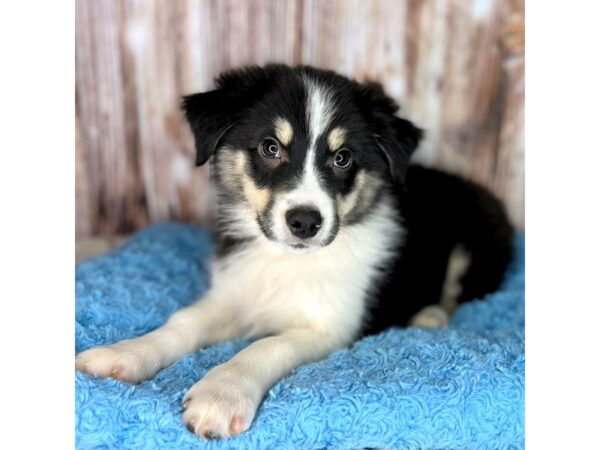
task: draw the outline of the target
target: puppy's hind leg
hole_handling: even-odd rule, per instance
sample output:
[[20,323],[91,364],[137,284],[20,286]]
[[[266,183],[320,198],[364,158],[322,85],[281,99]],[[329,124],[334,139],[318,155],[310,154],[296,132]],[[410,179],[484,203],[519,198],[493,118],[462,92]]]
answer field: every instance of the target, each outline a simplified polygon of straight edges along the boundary
[[409,325],[422,328],[442,328],[447,327],[449,323],[450,315],[456,309],[459,297],[462,292],[462,286],[461,281],[468,269],[471,263],[471,257],[468,251],[461,245],[456,245],[452,251],[449,257],[445,279],[439,304],[426,306],[422,309],[410,319]]
[[225,302],[219,301],[209,292],[206,296],[191,306],[182,309],[173,314],[163,326],[145,335],[135,338],[121,341],[115,344],[93,348],[80,353],[76,358],[76,369],[84,373],[102,377],[109,377],[134,383],[151,378],[161,369],[175,362],[185,354],[196,351],[198,348],[236,337],[240,334],[233,312]]

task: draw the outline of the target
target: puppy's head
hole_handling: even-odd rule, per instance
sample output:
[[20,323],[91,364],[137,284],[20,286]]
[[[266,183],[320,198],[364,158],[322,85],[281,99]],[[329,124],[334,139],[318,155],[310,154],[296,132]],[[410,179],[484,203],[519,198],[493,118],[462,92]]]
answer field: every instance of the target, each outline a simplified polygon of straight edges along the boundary
[[213,158],[220,203],[220,232],[238,237],[252,237],[263,236],[287,249],[304,252],[326,246],[334,240],[340,228],[361,221],[376,204],[385,186],[403,183],[409,160],[421,137],[421,131],[409,122],[395,116],[398,107],[393,100],[386,96],[379,84],[359,84],[332,72],[306,67],[293,68],[277,65],[254,67],[227,72],[216,80],[217,90],[185,97],[182,105],[195,137],[198,166]]

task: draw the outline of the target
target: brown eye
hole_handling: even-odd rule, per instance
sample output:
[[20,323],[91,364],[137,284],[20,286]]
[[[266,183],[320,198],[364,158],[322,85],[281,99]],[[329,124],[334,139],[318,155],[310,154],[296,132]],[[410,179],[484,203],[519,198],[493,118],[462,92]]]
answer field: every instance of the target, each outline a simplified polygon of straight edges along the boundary
[[342,169],[346,169],[350,167],[352,163],[352,153],[347,149],[339,149],[335,154],[333,159],[333,163],[335,167]]
[[281,149],[279,144],[276,140],[272,139],[266,139],[260,143],[259,149],[262,155],[263,156],[268,159],[277,159],[281,158]]

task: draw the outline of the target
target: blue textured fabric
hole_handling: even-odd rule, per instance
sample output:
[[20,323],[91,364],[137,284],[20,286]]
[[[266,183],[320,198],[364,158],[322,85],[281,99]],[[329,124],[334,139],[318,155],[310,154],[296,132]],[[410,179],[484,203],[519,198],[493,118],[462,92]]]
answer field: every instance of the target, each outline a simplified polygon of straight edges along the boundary
[[[461,306],[452,318],[451,327],[443,330],[395,329],[361,340],[348,349],[337,351],[325,360],[299,367],[273,387],[259,409],[251,429],[238,437],[219,441],[204,441],[189,433],[181,423],[181,401],[188,388],[214,366],[227,360],[249,343],[244,341],[229,342],[203,349],[160,371],[154,379],[135,386],[109,379],[102,380],[76,373],[76,446],[80,449],[196,448],[279,449],[347,449],[367,447],[381,447],[405,449],[515,449],[524,447],[524,262],[523,236],[516,240],[517,256],[500,291],[484,299]],[[76,269],[76,348],[78,352],[100,344],[107,344],[140,335],[161,325],[173,311],[194,301],[207,287],[207,261],[212,249],[210,234],[206,230],[183,224],[160,224],[141,231],[121,248],[79,264]]]

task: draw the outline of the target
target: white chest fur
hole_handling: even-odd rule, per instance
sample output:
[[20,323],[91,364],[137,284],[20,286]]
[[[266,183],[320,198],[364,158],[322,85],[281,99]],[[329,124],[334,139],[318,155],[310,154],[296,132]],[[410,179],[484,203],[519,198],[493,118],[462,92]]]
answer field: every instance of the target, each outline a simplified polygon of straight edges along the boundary
[[335,340],[345,345],[353,339],[359,329],[365,309],[368,291],[378,273],[378,267],[384,266],[393,254],[402,236],[402,230],[397,221],[395,210],[386,202],[381,202],[367,219],[355,225],[343,226],[331,244],[314,252],[306,254],[294,254],[279,248],[265,239],[253,243],[215,263],[213,273],[213,285],[212,292],[218,301],[227,302],[236,312],[236,318],[247,336],[273,334],[295,328],[310,328],[336,336]]

